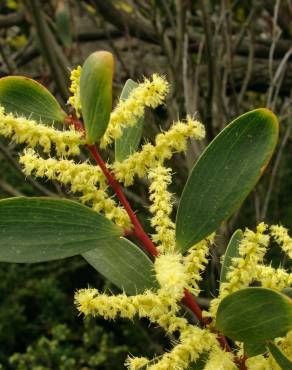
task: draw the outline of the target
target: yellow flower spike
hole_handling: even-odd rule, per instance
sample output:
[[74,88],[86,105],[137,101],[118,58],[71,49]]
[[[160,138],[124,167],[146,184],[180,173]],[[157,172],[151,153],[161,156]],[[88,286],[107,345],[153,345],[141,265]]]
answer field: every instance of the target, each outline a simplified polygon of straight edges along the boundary
[[149,144],[145,144],[140,152],[134,153],[122,162],[115,162],[112,167],[118,181],[122,181],[126,187],[133,184],[135,175],[143,177],[149,169],[163,164],[166,159],[170,159],[173,153],[186,150],[187,138],[193,138],[199,140],[203,139],[205,135],[205,130],[203,125],[199,121],[193,120],[189,115],[184,123],[179,121],[173,124],[171,128],[166,132],[158,134],[155,140],[155,145]]
[[271,234],[275,240],[280,246],[285,253],[292,259],[292,238],[289,236],[288,231],[286,228],[280,225],[272,225],[271,227],[270,225],[270,230]]
[[292,330],[288,332],[284,338],[280,338],[276,340],[277,344],[288,358],[291,362],[292,360]]
[[184,294],[184,289],[187,285],[187,279],[188,275],[186,274],[185,267],[182,263],[182,256],[179,254],[165,254],[157,257],[154,263],[154,267],[157,279],[161,287],[160,290],[161,294],[165,294],[169,295],[178,301],[182,299]]
[[257,227],[256,232],[246,229],[239,246],[239,253],[240,257],[232,258],[232,263],[227,274],[227,281],[221,284],[218,298],[212,300],[209,313],[210,313],[211,317],[215,317],[220,301],[228,295],[240,289],[248,286],[256,276],[256,269],[257,265],[262,263],[269,241],[269,236],[263,233],[267,230],[267,225],[261,222]]
[[99,295],[99,293],[97,289],[80,289],[75,295],[75,302],[77,302],[77,309],[85,315],[94,315],[94,307],[95,309],[94,302],[94,298]]
[[180,337],[179,342],[169,353],[165,353],[159,361],[155,364],[147,367],[147,369],[152,370],[180,370],[187,369],[190,363],[196,361],[199,357],[204,351],[209,351],[212,347],[216,346],[218,347],[215,335],[211,333],[206,329],[201,329],[197,327],[189,325],[181,334]]
[[[167,332],[172,333],[177,330],[184,330],[187,325],[186,319],[174,316],[180,307],[173,298],[160,292],[157,294],[147,291],[143,294],[128,297],[124,294],[112,296],[108,296],[104,294],[100,294],[94,289],[81,289],[75,295],[75,303],[79,311],[85,315],[91,315],[93,316],[100,315],[107,319],[115,319],[116,317],[120,317],[132,319],[136,315],[141,318],[146,317],[152,322],[158,324],[166,330]],[[85,301],[87,305],[83,305]]]
[[122,134],[123,128],[133,126],[137,123],[138,119],[144,115],[145,107],[154,108],[163,103],[164,100],[169,90],[169,85],[165,78],[154,73],[151,80],[145,78],[143,82],[139,84],[136,88],[132,90],[129,96],[126,100],[120,100],[117,106],[112,113],[110,119],[107,129],[104,135],[101,139],[100,145],[104,148],[111,143],[114,139],[118,139]]
[[[148,291],[141,295],[132,296],[128,297],[124,294],[112,296],[108,296],[104,294],[96,294],[96,289],[82,289],[75,294],[75,302],[79,311],[86,315],[94,315],[92,316],[100,315],[108,319],[114,319],[119,316],[119,317],[132,319],[136,314],[140,317],[148,317],[154,321],[155,321],[152,311],[162,314],[166,314],[166,308],[162,306],[158,296]],[[84,299],[92,310],[89,312],[83,304]],[[92,297],[89,304],[86,297]]]
[[79,311],[85,315],[90,315],[94,316],[98,315],[102,316],[107,319],[114,319],[118,316],[131,319],[137,314],[137,308],[126,295],[122,294],[114,296],[108,296],[104,294],[99,293],[96,289],[80,289],[75,295],[75,303]]
[[152,205],[150,207],[150,212],[154,215],[151,220],[151,226],[155,228],[156,233],[152,237],[153,241],[158,244],[157,247],[160,253],[173,252],[175,248],[175,225],[170,218],[170,215],[172,211],[172,195],[167,190],[168,185],[171,183],[171,174],[170,176],[171,169],[159,165],[151,170],[148,177],[151,182],[149,189],[150,195],[150,201],[152,201]]
[[201,273],[204,270],[205,266],[208,262],[207,255],[208,257],[210,244],[214,243],[214,238],[215,234],[212,234],[207,238],[201,241],[192,247],[188,250],[188,254],[184,258],[184,264],[186,268],[186,272],[188,275],[188,286],[191,292],[195,295],[199,295],[200,291],[199,287],[198,282],[202,280]]
[[261,285],[266,288],[270,288],[275,290],[282,291],[284,288],[292,286],[292,274],[285,271],[284,269],[280,268],[275,269],[270,266],[258,265],[256,267],[256,274],[255,279],[261,282]]
[[24,167],[23,171],[27,175],[33,174],[37,177],[45,177],[51,180],[56,180],[63,184],[68,185],[70,184],[71,191],[74,193],[81,193],[80,198],[81,202],[89,204],[96,212],[103,212],[107,218],[114,221],[118,225],[125,229],[131,229],[131,223],[127,213],[122,207],[116,205],[115,200],[109,197],[106,191],[107,185],[105,177],[103,173],[99,167],[93,166],[86,163],[77,164],[71,160],[57,160],[52,158],[44,159],[38,156],[33,149],[27,149],[20,158],[20,162]]
[[[93,316],[100,315],[107,319],[114,319],[118,317],[133,319],[136,314],[141,318],[146,316],[151,322],[156,323],[162,327],[169,333],[180,332],[179,342],[174,347],[171,352],[163,354],[155,364],[156,359],[150,361],[144,358],[129,359],[125,362],[129,369],[139,369],[144,367],[155,370],[187,369],[191,362],[196,361],[202,352],[208,352],[216,347],[219,352],[222,359],[229,366],[228,359],[232,355],[225,355],[225,352],[220,349],[216,336],[207,329],[201,329],[195,326],[189,324],[185,318],[175,316],[179,308],[176,299],[168,294],[165,289],[161,288],[156,294],[146,290],[144,294],[128,297],[124,294],[113,296],[108,296],[99,292],[95,289],[81,289],[75,295],[75,303],[80,313]],[[165,280],[163,276],[161,282]],[[168,257],[165,254],[163,258]]]
[[15,117],[12,113],[6,114],[3,107],[0,107],[0,135],[11,138],[15,143],[24,143],[33,148],[39,145],[43,148],[44,152],[49,153],[53,144],[58,155],[62,156],[77,155],[80,153],[79,146],[83,144],[82,135],[72,128],[68,131],[59,131],[54,129],[54,128],[43,125],[33,120],[22,117]]
[[79,66],[77,67],[71,71],[70,80],[71,80],[71,84],[69,88],[69,91],[73,94],[69,98],[67,103],[71,105],[74,109],[77,117],[79,118],[80,116],[81,107],[80,98],[80,77],[82,69],[82,68],[83,67]]
[[205,365],[204,370],[236,370],[237,368],[233,361],[233,356],[230,352],[226,352],[221,350],[217,347],[215,347],[210,351],[209,355],[208,360]]
[[246,361],[246,365],[248,370],[277,370],[272,367],[271,366],[269,359],[270,358],[267,358],[262,355],[257,355],[259,356],[254,356],[247,359]]
[[143,357],[128,357],[125,362],[125,366],[130,370],[139,370],[145,367],[149,362],[149,361],[147,358]]

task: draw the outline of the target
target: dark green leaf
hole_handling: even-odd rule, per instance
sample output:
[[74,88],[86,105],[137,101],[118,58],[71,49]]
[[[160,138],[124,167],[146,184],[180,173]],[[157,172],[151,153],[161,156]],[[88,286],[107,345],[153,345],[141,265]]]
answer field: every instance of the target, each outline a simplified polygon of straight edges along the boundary
[[219,227],[222,222],[232,215],[251,191],[260,177],[268,163],[275,148],[278,137],[278,122],[276,117],[270,110],[262,108],[247,113],[239,117],[229,124],[210,144],[203,153],[195,165],[185,186],[178,209],[176,234],[178,247],[183,252],[193,245],[207,236]]
[[256,342],[250,341],[252,342],[245,342],[244,345],[244,353],[249,357],[258,356],[256,355],[264,354],[266,351],[267,353],[266,343],[262,342]]
[[124,238],[120,238],[113,241],[105,241],[102,245],[83,254],[83,257],[99,272],[121,289],[130,295],[134,295],[138,293],[142,293],[147,289],[158,288],[158,284],[153,274],[153,264],[146,254],[141,251],[137,246],[130,241]]
[[279,366],[280,366],[282,370],[292,370],[292,363],[284,354],[273,342],[269,342],[268,347],[270,352]]
[[239,229],[234,232],[229,242],[225,253],[224,258],[222,265],[220,277],[220,283],[225,282],[226,282],[226,276],[232,261],[232,258],[240,256],[239,255],[239,249],[240,242],[243,236],[243,231]]
[[215,326],[223,333],[234,340],[242,341],[247,343],[251,341],[256,342],[260,342],[282,336],[292,329],[292,303],[291,299],[284,295],[273,290],[259,287],[253,287],[239,290],[223,299],[219,306],[217,314]]
[[58,259],[79,254],[95,248],[107,241],[112,241],[121,236],[122,230],[104,217],[87,207],[75,202],[67,200],[44,198],[29,198],[21,197],[6,199],[0,201],[0,261],[8,262],[27,263],[40,262]]
[[[136,151],[139,145],[142,136],[144,121],[142,116],[134,126],[125,128],[121,137],[115,141],[115,160],[120,162],[124,160],[131,154]],[[121,94],[120,99],[123,100],[127,99],[132,90],[136,88],[138,85],[134,80],[128,79],[125,84]]]
[[107,127],[109,120],[112,107],[112,84],[114,68],[114,61],[113,56],[110,52],[104,51],[97,51],[99,52],[92,53],[86,60],[83,66],[80,79],[80,96],[82,112],[85,126],[87,142],[92,144],[102,137]]
[[29,78],[21,76],[8,76],[0,79],[0,105],[4,107],[6,113],[12,113],[39,121],[46,124],[51,124],[55,122],[59,122],[63,123],[66,117],[66,113],[62,109],[57,101],[54,97],[44,86]]

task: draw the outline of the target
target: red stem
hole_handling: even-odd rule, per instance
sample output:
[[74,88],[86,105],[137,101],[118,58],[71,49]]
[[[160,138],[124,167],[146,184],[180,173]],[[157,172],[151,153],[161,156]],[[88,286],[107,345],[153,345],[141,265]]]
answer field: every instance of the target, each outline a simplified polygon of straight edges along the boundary
[[184,295],[182,301],[196,316],[201,323],[204,323],[204,320],[202,315],[202,311],[201,309],[195,301],[193,297],[190,292],[186,289],[185,288]]
[[[123,192],[121,186],[107,167],[97,149],[94,145],[85,145],[88,149],[98,165],[99,165],[122,205],[124,206],[134,227],[134,230],[132,234],[138,238],[147,250],[154,258],[158,256],[158,251],[156,247],[144,230]],[[210,323],[210,320],[203,317],[201,309],[189,291],[185,288],[184,297],[181,302],[186,305],[195,315],[201,323],[205,326]],[[232,349],[223,334],[217,332],[218,340],[221,345],[221,347],[227,351],[232,352]],[[68,122],[74,125],[77,130],[84,132],[82,122],[69,115]],[[236,361],[242,370],[246,370],[245,362],[246,356]]]
[[153,257],[157,257],[158,253],[157,249],[151,240],[145,232],[124,194],[120,185],[115,179],[107,167],[97,150],[95,146],[91,145],[87,145],[87,147],[91,153],[93,157],[102,170],[106,177],[109,183],[115,192],[122,205],[124,206],[134,227],[134,235],[142,242],[145,247]]

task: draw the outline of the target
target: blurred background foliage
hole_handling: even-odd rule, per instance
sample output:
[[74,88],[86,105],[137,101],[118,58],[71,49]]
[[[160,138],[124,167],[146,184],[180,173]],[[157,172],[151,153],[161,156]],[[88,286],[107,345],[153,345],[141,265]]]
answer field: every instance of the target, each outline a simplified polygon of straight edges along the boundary
[[[101,49],[110,50],[116,57],[116,71],[114,83],[114,93],[116,102],[127,78],[139,80],[156,72],[166,75],[172,86],[166,105],[146,114],[145,139],[149,140],[162,129],[167,129],[173,120],[184,117],[187,112],[196,116],[206,125],[207,137],[204,143],[191,143],[186,154],[176,155],[172,164],[175,174],[172,190],[178,199],[191,167],[203,149],[225,125],[238,115],[255,108],[265,106],[273,110],[280,119],[280,135],[278,148],[265,174],[239,211],[219,230],[216,247],[213,251],[203,283],[203,293],[198,303],[205,307],[216,292],[221,256],[232,232],[238,227],[253,226],[261,220],[292,226],[292,149],[291,137],[292,97],[292,0],[106,0],[46,0],[0,0],[0,76],[23,75],[34,78],[49,88],[65,108],[67,99],[70,70],[81,63],[90,52]],[[0,363],[3,369],[29,370],[66,369],[120,369],[127,353],[159,354],[169,344],[162,332],[153,328],[149,331],[147,322],[129,324],[125,322],[106,323],[102,320],[85,321],[77,315],[73,305],[73,294],[76,289],[88,285],[112,291],[116,290],[79,257],[61,261],[34,265],[0,265]],[[61,185],[24,177],[18,164],[18,151],[22,148],[0,138],[0,198],[24,195],[71,197]],[[140,182],[125,192],[147,229],[149,215],[146,183]],[[277,249],[271,249],[270,257],[275,265],[284,264]],[[113,153],[110,148],[104,155],[111,157]]]

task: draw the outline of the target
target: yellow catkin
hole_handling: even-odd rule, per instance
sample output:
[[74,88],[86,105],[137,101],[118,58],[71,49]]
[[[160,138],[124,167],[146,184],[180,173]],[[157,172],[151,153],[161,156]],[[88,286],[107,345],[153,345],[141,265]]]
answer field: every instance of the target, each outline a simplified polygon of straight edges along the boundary
[[285,253],[292,259],[292,238],[289,236],[288,231],[286,228],[280,225],[272,225],[271,227],[270,225],[270,230],[271,234],[275,240],[280,246]]
[[151,226],[155,229],[156,233],[152,235],[153,242],[155,242],[160,253],[171,252],[175,250],[175,224],[170,218],[171,213],[173,208],[172,203],[172,195],[167,190],[168,185],[171,183],[171,174],[170,176],[171,169],[159,165],[149,172],[148,177],[151,182],[149,189],[150,195],[150,201],[153,203],[150,207],[150,212],[154,215],[151,219]]
[[188,287],[191,292],[195,295],[199,295],[200,291],[198,283],[202,280],[201,273],[205,268],[208,261],[207,257],[209,252],[210,245],[214,242],[214,238],[215,234],[211,234],[207,239],[201,241],[192,247],[188,250],[188,254],[184,258],[184,263],[188,277]]
[[178,254],[171,254],[161,255],[157,257],[154,263],[155,274],[158,281],[161,287],[161,291],[165,294],[170,295],[174,299],[179,300],[183,298],[184,293],[184,289],[187,285],[187,279],[188,275],[186,273],[185,267],[182,262],[182,255]]
[[143,294],[128,297],[124,294],[109,296],[103,293],[99,293],[97,289],[80,289],[75,295],[75,302],[79,311],[85,315],[97,316],[98,315],[102,316],[107,319],[114,319],[118,317],[133,319],[136,314],[139,318],[146,317],[153,323],[157,323],[169,332],[184,328],[186,324],[186,319],[175,317],[175,314],[179,307],[171,297],[165,295],[161,295],[148,291]]
[[203,125],[199,121],[193,120],[189,115],[184,123],[179,121],[173,124],[171,128],[166,132],[158,134],[155,139],[155,146],[149,143],[144,145],[141,151],[133,154],[124,161],[114,163],[113,168],[116,177],[119,181],[123,182],[125,186],[133,185],[135,174],[139,177],[143,177],[149,169],[163,164],[166,159],[170,159],[174,152],[181,152],[186,150],[187,142],[187,138],[193,138],[199,140],[203,139],[205,135],[205,130]]
[[65,185],[70,185],[70,188],[73,193],[81,193],[80,198],[81,202],[89,204],[96,212],[103,212],[108,219],[112,220],[118,225],[126,229],[130,229],[131,225],[129,217],[124,208],[117,206],[114,200],[108,196],[106,189],[107,185],[105,177],[99,167],[93,166],[86,163],[77,164],[71,160],[57,160],[53,158],[43,159],[36,154],[33,149],[27,149],[20,158],[20,162],[24,167],[24,173],[27,175],[32,175],[42,178],[47,178],[51,180],[56,180]]
[[158,362],[152,365],[147,367],[147,369],[152,370],[180,370],[187,369],[190,363],[197,361],[200,355],[204,352],[209,351],[212,347],[217,346],[216,340],[216,336],[209,332],[208,330],[199,328],[194,326],[188,325],[188,327],[182,332],[180,336],[179,343],[169,352],[164,354]]
[[265,266],[260,264],[256,266],[255,275],[255,279],[259,281],[263,287],[268,288],[274,289],[275,290],[282,291],[284,288],[292,286],[292,274],[287,272],[282,268],[278,268],[276,269],[270,266]]
[[80,98],[80,77],[82,69],[82,68],[80,65],[71,71],[70,80],[71,80],[71,84],[69,88],[69,91],[73,94],[69,97],[68,101],[68,105],[69,103],[74,109],[77,117],[79,118],[80,116],[81,107]]
[[261,355],[257,356],[251,357],[246,360],[246,365],[248,370],[277,370],[272,367],[271,367],[269,359],[264,357],[263,355]]
[[240,243],[239,252],[240,257],[234,258],[232,259],[232,263],[227,274],[227,282],[225,282],[220,285],[219,296],[211,302],[210,311],[211,316],[214,317],[216,314],[218,306],[221,300],[228,295],[240,289],[248,286],[256,276],[256,266],[260,263],[262,263],[269,241],[269,236],[263,233],[267,230],[267,225],[261,223],[257,226],[256,233],[248,229],[245,230],[243,238]]
[[127,127],[133,126],[137,123],[138,119],[144,115],[145,107],[154,108],[163,103],[164,100],[169,90],[169,85],[165,78],[153,73],[152,81],[145,78],[143,82],[138,85],[135,89],[133,89],[126,100],[120,100],[117,106],[111,114],[109,124],[105,133],[100,142],[101,147],[105,147],[111,143],[115,139],[119,138],[122,134],[122,130]]
[[[133,319],[136,315],[141,318],[146,317],[152,322],[158,324],[171,334],[178,331],[180,334],[179,341],[169,353],[165,353],[158,361],[141,358],[128,359],[126,363],[129,369],[139,369],[145,366],[149,369],[156,370],[168,370],[187,369],[190,363],[196,361],[201,353],[212,350],[216,345],[220,353],[225,362],[229,367],[228,357],[219,347],[216,336],[206,329],[201,329],[195,326],[188,324],[186,319],[181,317],[176,316],[179,307],[174,298],[179,299],[181,298],[168,295],[172,292],[173,285],[168,282],[170,290],[161,288],[157,293],[146,291],[142,294],[128,297],[124,294],[109,296],[100,292],[96,289],[81,289],[75,295],[75,302],[79,311],[84,314],[93,316],[100,315],[107,319],[114,319],[118,317]],[[157,271],[161,283],[165,283],[165,276],[160,276],[165,274],[158,270]],[[163,255],[164,262],[166,263],[166,255]],[[176,260],[175,265],[180,262]]]
[[233,356],[230,352],[226,352],[221,350],[216,346],[210,351],[209,355],[208,360],[205,365],[204,370],[234,370],[238,369],[236,365],[234,364],[233,360]]
[[156,294],[150,291],[146,291],[142,294],[128,297],[124,294],[109,296],[103,293],[99,293],[97,289],[80,289],[75,295],[75,303],[79,311],[85,315],[95,316],[99,315],[112,320],[118,317],[133,319],[136,315],[140,318],[146,317],[152,322],[159,325],[171,334],[177,331],[183,332],[188,326],[186,318],[177,317],[176,314],[180,307],[176,300],[172,296],[165,294],[165,291],[159,290]]
[[3,107],[0,107],[0,135],[11,138],[15,143],[24,143],[28,146],[33,148],[40,145],[45,153],[49,153],[54,145],[57,155],[63,156],[76,155],[80,153],[79,146],[84,143],[81,138],[81,134],[72,128],[67,131],[60,131],[56,130],[52,127],[45,126],[33,120],[15,116],[11,113],[5,114]]
[[149,362],[149,360],[147,358],[143,357],[128,357],[125,362],[125,366],[130,370],[139,370],[145,368],[145,367]]
[[292,361],[292,330],[288,332],[284,338],[280,338],[277,340],[276,341],[280,348],[290,361]]

